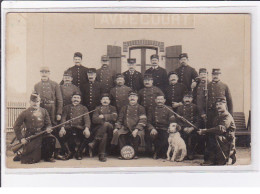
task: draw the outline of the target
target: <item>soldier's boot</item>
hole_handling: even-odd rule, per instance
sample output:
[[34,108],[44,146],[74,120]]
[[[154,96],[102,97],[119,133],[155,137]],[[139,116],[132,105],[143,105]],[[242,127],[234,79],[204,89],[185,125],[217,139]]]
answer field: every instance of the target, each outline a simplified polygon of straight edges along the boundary
[[14,156],[13,161],[21,161],[21,154],[17,153],[19,154],[15,155],[15,158]]
[[232,155],[230,155],[230,157],[232,160],[232,165],[236,163],[236,151],[235,149]]
[[73,159],[72,158],[74,157],[75,151],[74,152],[70,151],[68,144],[69,143],[64,143],[65,154],[65,158],[64,156],[65,160]]
[[51,162],[52,163],[56,162],[54,158],[48,158],[43,161],[47,162]]
[[86,141],[84,140],[81,144],[75,155],[75,158],[78,160],[82,160],[82,153],[86,145]]
[[107,160],[107,157],[106,159],[105,154],[99,154],[99,161],[104,162],[108,161]]
[[158,159],[158,155],[156,151],[153,156],[153,159],[156,159],[154,160]]
[[56,149],[54,153],[54,158],[58,160],[66,160],[65,157],[59,154],[60,150],[58,149]]
[[93,156],[93,151],[97,143],[97,141],[95,138],[93,141],[88,144],[89,148],[89,155],[91,159]]

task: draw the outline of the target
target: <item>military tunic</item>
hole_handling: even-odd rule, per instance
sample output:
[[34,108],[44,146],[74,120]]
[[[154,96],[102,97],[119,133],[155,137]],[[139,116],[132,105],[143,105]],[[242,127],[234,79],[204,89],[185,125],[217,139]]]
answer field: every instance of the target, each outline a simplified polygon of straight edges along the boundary
[[80,92],[80,89],[76,86],[74,84],[70,83],[71,84],[64,84],[59,87],[61,87],[61,91],[63,99],[63,106],[64,106],[68,105],[72,103],[71,100],[73,94],[77,92]]
[[180,67],[176,69],[176,73],[178,74],[179,79],[179,83],[183,83],[189,91],[191,91],[191,87],[192,81],[193,80],[198,77],[198,74],[195,69],[189,66],[190,65],[184,66],[186,65],[181,65]]
[[184,84],[180,83],[175,83],[177,84],[167,86],[165,92],[166,105],[170,106],[171,108],[173,103],[174,102],[178,102],[176,103],[182,102],[184,95],[187,90],[186,86]]
[[144,106],[146,110],[147,112],[149,108],[157,106],[156,105],[156,104],[155,100],[158,95],[164,95],[164,93],[159,88],[155,86],[150,86],[152,87],[146,87],[142,89],[138,92],[139,100],[140,105]]
[[[22,131],[21,133],[24,124],[26,129],[25,133],[24,138],[34,135],[44,130],[46,130],[46,128],[51,127],[51,122],[49,116],[49,115],[46,109],[40,107],[39,110],[35,110],[31,107],[22,112],[18,117],[15,122],[13,127],[17,138],[19,141],[23,138]],[[27,143],[24,147],[21,159],[22,164],[23,163],[34,163],[39,162],[42,157],[46,159],[51,157],[54,151],[55,147],[55,138],[48,134],[39,137]],[[42,147],[42,143],[43,139],[47,139],[50,145]],[[42,152],[42,148],[45,153],[45,156],[43,156]]]
[[146,70],[145,74],[152,74],[153,80],[153,85],[159,88],[164,92],[166,87],[167,87],[168,83],[167,73],[165,69],[159,66],[158,68],[154,68],[152,67]]
[[205,161],[209,161],[218,165],[222,165],[226,164],[227,160],[230,155],[232,155],[235,150],[235,132],[236,128],[234,120],[231,114],[227,111],[226,112],[218,114],[218,115],[215,119],[213,125],[215,126],[212,128],[206,129],[206,140]]
[[200,81],[194,89],[193,92],[193,96],[194,102],[198,107],[200,114],[200,115],[205,114],[206,114],[206,106],[208,102],[207,101],[207,88],[206,84],[209,82],[201,81]]
[[144,87],[143,81],[143,77],[141,73],[135,70],[134,70],[132,74],[129,69],[127,72],[126,70],[123,74],[125,78],[125,85],[131,88],[132,90],[137,91],[138,91]]
[[60,87],[61,86],[57,83],[51,80],[47,80],[49,81],[41,81],[37,83],[34,87],[34,90],[40,95],[41,101],[41,107],[46,109],[48,112],[50,116],[51,121],[53,125],[56,125],[56,115],[61,115],[62,113],[63,102],[62,95]]
[[115,87],[111,89],[110,93],[111,105],[115,106],[116,107],[118,112],[120,112],[121,108],[129,103],[128,96],[128,94],[131,90],[131,88],[124,85],[122,86],[115,86]]
[[101,92],[104,93],[109,93],[112,88],[114,85],[114,77],[116,73],[117,72],[112,71],[110,67],[109,66],[107,67],[102,66],[101,68],[97,70],[97,81],[99,81],[101,85]]
[[82,104],[87,107],[89,111],[91,111],[95,109],[99,104],[100,106],[101,89],[101,84],[97,81],[93,81],[95,82],[86,82],[88,83],[84,84],[83,91],[82,96],[83,94]]

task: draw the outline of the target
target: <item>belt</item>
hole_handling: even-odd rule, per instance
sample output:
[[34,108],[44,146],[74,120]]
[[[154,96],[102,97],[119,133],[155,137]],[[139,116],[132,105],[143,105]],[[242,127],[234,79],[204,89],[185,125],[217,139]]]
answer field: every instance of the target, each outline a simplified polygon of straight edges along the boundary
[[42,103],[45,104],[54,104],[56,102],[52,100],[42,100]]

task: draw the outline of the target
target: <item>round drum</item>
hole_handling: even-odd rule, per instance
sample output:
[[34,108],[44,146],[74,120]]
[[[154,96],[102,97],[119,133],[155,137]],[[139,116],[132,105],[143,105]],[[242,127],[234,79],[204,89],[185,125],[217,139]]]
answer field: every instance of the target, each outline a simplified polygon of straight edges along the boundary
[[134,148],[131,146],[127,145],[125,146],[121,149],[120,153],[123,159],[124,159],[128,160],[133,159],[133,158],[135,154]]

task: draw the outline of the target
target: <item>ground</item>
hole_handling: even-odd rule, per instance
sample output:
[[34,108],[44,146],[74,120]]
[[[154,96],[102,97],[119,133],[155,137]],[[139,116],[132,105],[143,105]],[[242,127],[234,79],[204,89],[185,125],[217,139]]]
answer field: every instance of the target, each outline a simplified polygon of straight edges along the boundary
[[[73,167],[80,168],[84,168],[107,167],[153,167],[158,166],[156,167],[175,166],[199,166],[202,161],[203,163],[203,156],[196,156],[196,159],[192,161],[187,160],[182,162],[172,162],[161,159],[155,160],[151,158],[145,157],[141,157],[136,160],[120,160],[115,157],[108,157],[107,162],[103,163],[104,162],[99,162],[97,157],[91,158],[85,157],[81,160],[72,159],[67,161],[60,161],[58,160],[54,163],[49,163],[41,161],[41,162],[34,164],[22,164],[19,162],[13,162],[13,155],[8,151],[6,160],[8,168],[53,168],[54,166],[60,168],[69,168]],[[237,161],[235,165],[246,165],[250,164],[251,158],[251,148],[238,147],[237,150]]]

